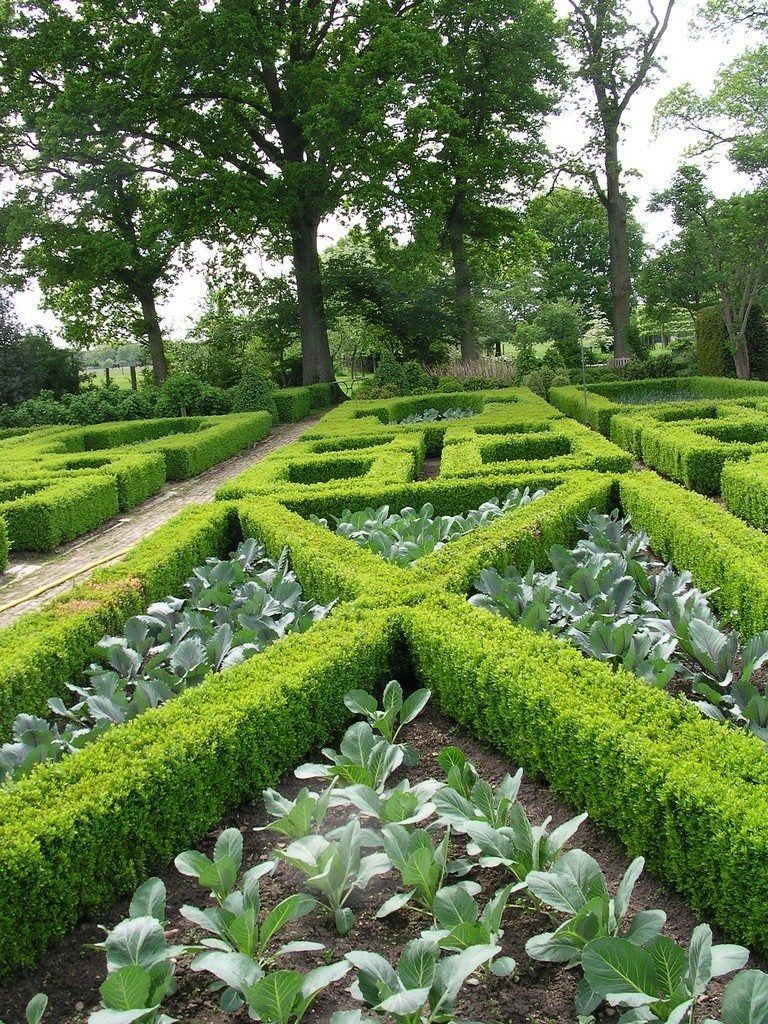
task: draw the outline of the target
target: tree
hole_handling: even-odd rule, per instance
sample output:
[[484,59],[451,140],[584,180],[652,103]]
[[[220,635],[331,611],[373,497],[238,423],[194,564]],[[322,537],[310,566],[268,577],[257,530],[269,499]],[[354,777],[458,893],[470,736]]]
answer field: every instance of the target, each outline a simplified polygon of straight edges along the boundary
[[697,136],[691,154],[701,155],[725,148],[730,159],[740,171],[765,180],[768,176],[768,44],[748,50],[719,71],[712,90],[705,96],[698,94],[689,83],[670,92],[657,106],[656,119],[658,124],[688,130]]
[[687,224],[644,263],[638,278],[638,291],[645,301],[648,310],[664,323],[681,308],[688,313],[693,323],[700,308],[715,298],[715,282],[712,270],[710,249],[701,224],[693,222]]
[[[543,298],[550,301],[567,300],[577,303],[583,310],[597,308],[609,316],[612,302],[609,278],[610,248],[607,211],[596,196],[579,189],[560,186],[545,195],[538,196],[529,203],[525,213],[525,222],[543,241],[543,254],[538,263]],[[632,275],[638,270],[643,252],[643,238],[641,224],[628,213],[629,256]]]
[[447,356],[447,342],[456,335],[455,310],[452,301],[450,284],[441,261],[417,245],[400,246],[384,234],[367,234],[355,229],[323,254],[323,264],[329,310],[333,321],[351,316],[365,320],[375,329],[379,338],[399,358],[429,365],[441,362]]
[[656,208],[670,208],[676,223],[680,228],[699,231],[706,244],[714,287],[719,299],[737,374],[740,379],[750,379],[750,366],[747,333],[753,309],[762,301],[768,288],[768,187],[723,200],[717,200],[705,186],[703,172],[692,164],[680,168],[670,188],[654,197]]
[[100,76],[110,59],[110,35],[76,5],[65,8],[51,0],[16,5],[14,14],[0,30],[0,162],[15,175],[15,194],[3,212],[3,232],[15,259],[15,277],[37,276],[49,306],[62,317],[66,334],[75,344],[90,345],[121,335],[124,341],[139,338],[149,348],[156,382],[163,381],[168,370],[157,303],[197,230],[200,209],[193,194],[171,182],[164,162],[140,137],[147,120],[128,102],[126,81],[118,89]]
[[[291,255],[295,280],[305,383],[334,380],[326,326],[318,246],[319,225],[353,193],[366,152],[387,129],[387,114],[402,92],[398,77],[405,55],[399,33],[424,0],[222,0],[214,5],[198,0],[136,0],[92,6],[80,0],[56,17],[76,65],[89,64],[87,89],[120,95],[128,114],[159,153],[170,153],[174,178],[194,188],[217,221],[209,236],[221,240],[269,240],[274,256]],[[78,19],[105,40],[95,65],[70,43]],[[37,0],[47,24],[55,0]]]
[[569,0],[571,11],[571,37],[580,75],[594,93],[594,106],[589,120],[592,131],[591,155],[599,155],[602,166],[602,176],[594,166],[581,168],[607,212],[609,235],[609,262],[612,303],[612,326],[614,358],[628,358],[630,353],[625,334],[632,312],[632,286],[628,208],[620,150],[622,122],[633,97],[648,83],[649,77],[657,65],[658,48],[669,24],[675,0],[665,0],[662,14],[657,14],[652,0],[648,0],[649,20],[645,25],[634,21],[628,0]]
[[55,347],[50,338],[41,331],[24,331],[15,316],[8,295],[0,290],[0,405],[13,405],[35,396],[42,390],[47,390],[59,395],[65,392],[77,392],[79,384],[79,369],[76,357],[71,350]]
[[451,259],[462,360],[478,357],[475,280],[477,269],[473,264],[473,248],[495,242],[518,231],[519,220],[512,211],[512,204],[542,174],[544,150],[540,137],[544,118],[554,105],[561,69],[557,55],[558,26],[550,0],[476,0],[471,4],[457,0],[432,0],[421,54],[422,64],[404,121],[394,192],[411,217],[416,238],[434,238]]

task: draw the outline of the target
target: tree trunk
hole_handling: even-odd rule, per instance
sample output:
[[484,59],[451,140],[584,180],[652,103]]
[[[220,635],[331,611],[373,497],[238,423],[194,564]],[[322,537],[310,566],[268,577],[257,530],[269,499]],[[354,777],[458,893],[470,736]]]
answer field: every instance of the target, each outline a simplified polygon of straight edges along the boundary
[[155,384],[159,386],[165,381],[168,375],[168,369],[164,346],[164,341],[157,311],[154,293],[151,288],[140,290],[138,297],[141,306],[145,332],[151,359]]
[[630,256],[627,220],[627,205],[621,183],[621,172],[618,154],[618,131],[607,130],[606,135],[606,145],[605,162],[607,187],[604,199],[608,219],[610,283],[612,299],[612,329],[615,359],[624,359],[631,356],[625,333],[631,316],[632,288],[630,270]]
[[297,289],[302,355],[303,385],[336,381],[329,344],[322,289],[318,243],[318,224],[305,218],[297,218],[291,224],[294,270]]
[[462,361],[469,362],[476,360],[479,354],[474,315],[471,274],[467,257],[464,220],[458,202],[450,212],[447,221],[447,233],[451,251],[454,271],[455,293]]
[[751,376],[750,362],[746,336],[748,317],[740,317],[738,322],[726,290],[721,286],[720,291],[723,316],[729,340],[733,350],[734,363],[738,379],[749,380]]

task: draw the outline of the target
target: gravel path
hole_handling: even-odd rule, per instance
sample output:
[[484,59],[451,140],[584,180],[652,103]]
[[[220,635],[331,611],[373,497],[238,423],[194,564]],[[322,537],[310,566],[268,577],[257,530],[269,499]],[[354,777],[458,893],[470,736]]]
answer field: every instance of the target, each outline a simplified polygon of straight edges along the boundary
[[[219,487],[275,450],[295,440],[320,417],[312,417],[299,423],[280,425],[274,428],[267,438],[248,449],[190,480],[169,483],[156,495],[140,505],[109,520],[96,530],[50,553],[12,553],[7,571],[0,576],[0,609],[14,602],[14,607],[0,611],[0,628],[7,626],[24,614],[40,607],[54,597],[66,592],[89,572],[94,562],[110,563],[119,559],[124,552],[189,504],[210,501]],[[38,595],[40,588],[61,581]]]

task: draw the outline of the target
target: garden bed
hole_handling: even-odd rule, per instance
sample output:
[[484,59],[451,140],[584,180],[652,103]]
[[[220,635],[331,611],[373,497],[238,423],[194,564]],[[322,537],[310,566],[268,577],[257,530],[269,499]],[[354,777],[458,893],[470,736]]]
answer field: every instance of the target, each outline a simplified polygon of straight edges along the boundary
[[[462,1017],[506,1024],[529,1024],[534,1021],[578,1022],[573,1000],[579,973],[529,958],[525,951],[526,940],[551,926],[542,910],[509,908],[504,917],[503,950],[518,962],[513,977],[491,977],[488,985],[468,987],[459,1006]],[[45,1024],[81,1024],[98,1002],[98,989],[105,976],[103,955],[84,947],[103,938],[97,924],[112,927],[128,913],[128,900],[123,900],[108,913],[82,923],[34,969],[0,987],[0,1001],[8,1024],[22,1024],[24,1005],[34,993],[45,990],[51,1001]],[[289,964],[304,970],[340,958],[347,951],[360,947],[380,953],[391,961],[426,923],[408,909],[380,920],[373,916],[394,884],[391,876],[378,877],[353,903],[357,925],[342,939],[322,916],[315,912],[292,923],[283,938],[323,942],[334,956],[303,952]],[[408,728],[407,739],[420,750],[421,762],[407,773],[413,782],[442,775],[436,755],[447,744],[458,746],[486,780],[497,786],[503,775],[517,767],[495,750],[474,739],[436,709],[428,709]],[[245,868],[264,860],[280,837],[270,832],[253,832],[270,821],[260,800],[243,804],[216,827],[198,847],[210,857],[217,836],[227,827],[239,828],[245,837]],[[182,965],[179,971],[180,991],[163,1005],[166,1012],[184,1021],[218,1024],[225,1020],[247,1021],[246,1011],[231,1017],[223,1014],[200,976]],[[630,909],[662,908],[667,914],[665,933],[685,945],[697,920],[684,903],[655,877],[645,872],[636,885]],[[581,826],[572,844],[584,849],[599,862],[613,892],[630,861],[617,839],[589,820]],[[195,940],[202,934],[178,914],[183,903],[201,904],[202,891],[195,881],[171,868],[161,874],[168,890],[169,938],[175,943]],[[525,777],[519,798],[532,821],[538,822],[551,815],[556,826],[576,812],[540,781]],[[346,993],[350,978],[329,988],[313,1006],[304,1020],[325,1024],[334,1011],[358,1005]],[[265,905],[269,908],[298,889],[301,876],[293,869],[284,868],[262,884]],[[491,892],[510,881],[502,868],[481,871],[484,890]],[[280,791],[293,800],[303,784],[290,774],[281,779]],[[717,985],[712,998],[700,1004],[702,1017],[716,1012]]]

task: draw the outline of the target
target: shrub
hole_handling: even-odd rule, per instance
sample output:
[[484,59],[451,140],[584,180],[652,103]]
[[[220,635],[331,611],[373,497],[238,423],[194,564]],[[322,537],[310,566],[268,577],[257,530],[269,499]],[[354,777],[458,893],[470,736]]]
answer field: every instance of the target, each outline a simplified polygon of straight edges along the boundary
[[263,375],[257,367],[248,367],[244,371],[239,382],[230,392],[232,411],[236,413],[240,412],[263,411],[269,412],[276,423],[278,416],[277,408],[273,395],[275,390],[271,381]]
[[161,387],[155,410],[156,417],[200,415],[216,415],[231,411],[231,399],[224,389],[207,384],[191,373],[176,372],[169,375]]
[[9,545],[7,527],[4,519],[0,515],[0,574],[4,571],[8,564]]
[[733,375],[734,370],[733,360],[728,351],[727,344],[728,338],[720,307],[712,306],[700,310],[696,318],[696,344],[698,373],[703,376],[722,376]]

